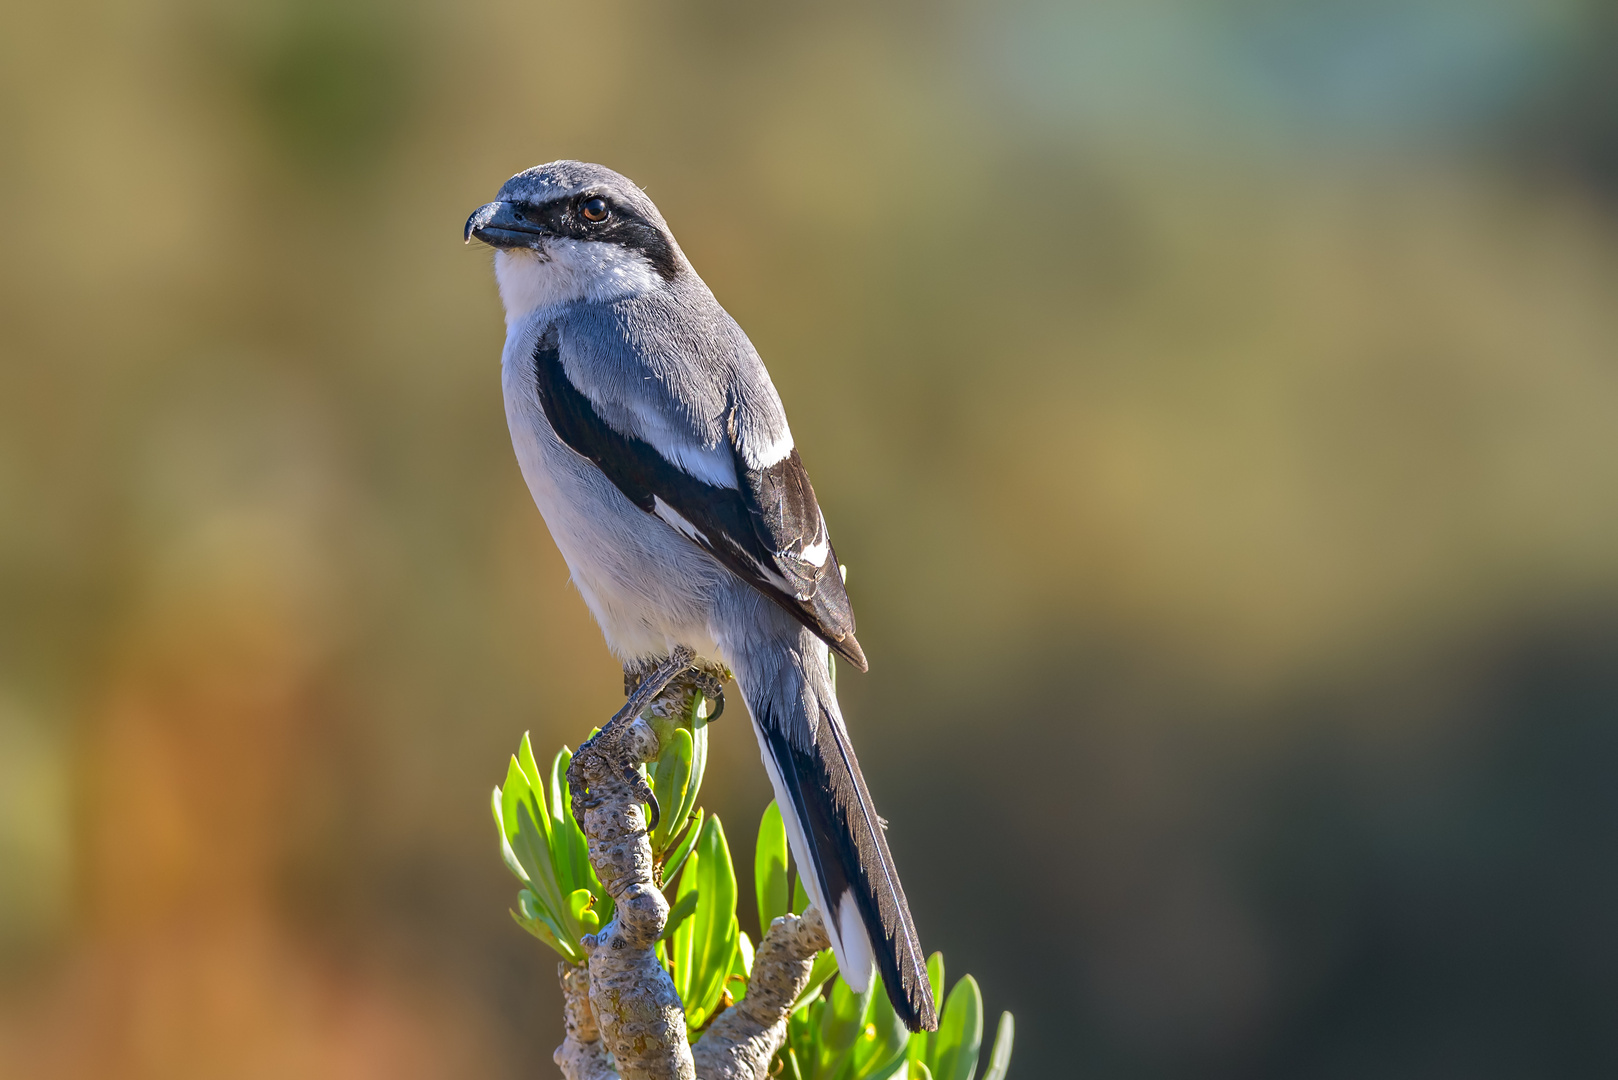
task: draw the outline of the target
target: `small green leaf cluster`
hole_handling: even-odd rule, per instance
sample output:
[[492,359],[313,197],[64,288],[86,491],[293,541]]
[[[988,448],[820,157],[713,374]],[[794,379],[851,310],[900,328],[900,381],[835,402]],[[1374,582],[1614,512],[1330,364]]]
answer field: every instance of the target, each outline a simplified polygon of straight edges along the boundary
[[[979,1061],[982,1038],[983,1004],[977,982],[968,974],[949,992],[936,1033],[909,1033],[893,1009],[880,977],[874,974],[865,993],[855,993],[840,979],[824,994],[821,988],[838,969],[832,950],[823,950],[816,958],[809,983],[789,1016],[787,1036],[770,1073],[786,1080],[973,1080]],[[755,882],[761,927],[787,911],[787,845],[784,824],[777,806],[772,800],[761,819],[755,857]],[[1014,1041],[1014,1020],[1009,1012],[1002,1014],[984,1080],[1004,1080]],[[944,966],[941,953],[933,953],[926,968],[935,1000],[943,1000]],[[800,913],[808,906],[801,879],[794,890],[793,907]]]
[[[722,824],[717,815],[708,817],[680,875],[669,924],[657,948],[684,1006],[689,1036],[693,1043],[719,1010],[743,992],[752,968],[753,946],[747,935],[740,930],[736,913],[737,883]],[[737,982],[739,992],[730,997],[730,983]]]
[[[672,717],[648,716],[663,749],[645,773],[665,813],[650,835],[656,881],[673,892],[669,918],[656,948],[685,1008],[688,1038],[694,1043],[716,1015],[745,995],[753,964],[754,945],[738,925],[738,881],[722,822],[695,806],[707,757],[706,701],[697,693]],[[864,993],[855,993],[840,979],[825,989],[838,968],[830,949],[816,955],[808,984],[794,1005],[771,1075],[788,1080],[973,1080],[980,1060],[984,1010],[977,982],[968,974],[950,990],[935,1033],[909,1033],[897,1016],[877,975]],[[522,884],[513,918],[574,965],[587,962],[578,940],[611,920],[613,905],[589,862],[585,837],[573,816],[566,776],[571,754],[565,746],[550,764],[548,789],[542,781],[526,734],[501,786],[494,789],[492,807],[506,864]],[[758,830],[753,873],[760,926],[767,929],[777,917],[809,907],[802,881],[790,874],[786,832],[780,810],[773,801],[766,808]],[[1002,1014],[983,1080],[1005,1080],[1015,1028],[1011,1013]],[[926,966],[935,1000],[940,999],[945,981],[942,955],[935,952]]]
[[[527,733],[509,763],[505,785],[495,787],[491,804],[506,865],[522,884],[513,920],[575,965],[586,963],[579,939],[600,929],[612,918],[613,902],[589,862],[587,842],[573,815],[567,772],[573,754],[564,745],[550,764],[548,790],[540,775]],[[651,838],[659,881],[676,873],[698,840],[703,814],[695,805],[707,758],[706,700],[696,692],[674,718],[647,716],[659,739],[660,755],[646,773],[664,813]]]
[[[979,1064],[983,1030],[982,996],[975,980],[967,974],[949,992],[937,1032],[908,1033],[893,1012],[879,977],[874,976],[868,992],[858,995],[839,979],[827,994],[790,1016],[786,1040],[778,1056],[780,1077],[791,1080],[973,1080]],[[1013,1014],[1002,1012],[983,1080],[1005,1080],[1015,1039]],[[928,976],[935,998],[940,998],[944,980],[943,955],[935,952],[928,960]]]
[[649,836],[658,883],[672,879],[696,842],[702,825],[702,810],[695,805],[705,771],[708,748],[707,719],[711,712],[711,705],[700,692],[693,692],[678,713],[671,717],[650,715],[645,718],[658,738],[660,756],[644,770],[662,811],[660,820]]
[[549,791],[542,782],[527,733],[510,762],[505,784],[494,789],[491,808],[500,834],[501,852],[507,867],[523,884],[512,918],[574,965],[586,962],[579,940],[611,919],[613,905],[589,861],[586,839],[574,818],[565,774],[572,755],[565,745],[551,762]]

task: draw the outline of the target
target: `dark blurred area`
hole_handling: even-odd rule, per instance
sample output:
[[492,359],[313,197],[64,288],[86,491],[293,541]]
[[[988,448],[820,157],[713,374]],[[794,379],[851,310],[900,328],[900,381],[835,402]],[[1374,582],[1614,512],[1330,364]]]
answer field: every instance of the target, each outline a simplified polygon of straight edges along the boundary
[[[460,223],[515,170],[562,156],[601,160],[647,186],[697,267],[770,363],[843,556],[872,672],[841,679],[848,715],[928,947],[1019,1017],[1014,1077],[1611,1077],[1618,1062],[1618,5],[1577,0],[1280,0],[832,5],[170,0],[70,5],[9,1],[0,10],[0,1076],[27,1078],[546,1076],[561,1032],[552,954],[515,927],[486,799],[524,729],[548,752],[611,713],[620,680],[517,474],[496,369],[504,331],[486,249],[460,245]],[[744,719],[716,727],[705,800],[746,853],[769,789]]]

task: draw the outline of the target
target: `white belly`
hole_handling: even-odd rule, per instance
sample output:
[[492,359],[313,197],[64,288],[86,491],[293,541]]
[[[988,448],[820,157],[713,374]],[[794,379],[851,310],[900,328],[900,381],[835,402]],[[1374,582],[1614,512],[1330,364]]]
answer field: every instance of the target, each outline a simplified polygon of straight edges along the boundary
[[677,644],[685,644],[704,656],[720,656],[709,624],[715,601],[727,573],[717,562],[661,520],[633,505],[593,464],[563,444],[550,427],[536,396],[531,358],[535,335],[533,323],[508,337],[502,365],[502,383],[508,423],[518,461],[533,498],[569,568],[572,579],[601,628],[610,648],[622,660],[664,656]]

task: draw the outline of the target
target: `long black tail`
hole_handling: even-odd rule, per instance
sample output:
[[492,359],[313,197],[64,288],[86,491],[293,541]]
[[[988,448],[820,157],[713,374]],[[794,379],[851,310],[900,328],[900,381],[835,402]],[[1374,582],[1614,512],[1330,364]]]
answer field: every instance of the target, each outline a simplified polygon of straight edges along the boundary
[[841,717],[827,670],[824,650],[805,633],[796,647],[751,657],[736,672],[755,727],[802,878],[826,921],[844,979],[857,989],[867,986],[873,961],[897,1014],[912,1031],[937,1029],[937,1014],[913,921],[884,834]]

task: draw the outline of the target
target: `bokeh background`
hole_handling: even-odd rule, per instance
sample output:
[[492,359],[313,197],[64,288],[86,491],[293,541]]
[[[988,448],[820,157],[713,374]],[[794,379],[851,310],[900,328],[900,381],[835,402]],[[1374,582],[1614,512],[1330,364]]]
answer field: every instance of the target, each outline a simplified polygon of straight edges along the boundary
[[[546,1076],[560,1028],[551,954],[514,927],[486,798],[524,729],[544,748],[573,742],[618,701],[619,679],[523,487],[505,433],[497,366],[503,331],[487,250],[460,245],[462,220],[516,170],[562,156],[604,161],[648,187],[700,271],[770,363],[845,560],[872,673],[842,679],[846,709],[928,946],[1020,1020],[1014,1077],[1610,1077],[1618,1067],[1618,4],[1575,0],[1129,0],[786,5],[383,0],[4,0],[0,24],[0,1075],[35,1078]],[[740,717],[717,728],[706,800],[747,850],[768,793],[753,739]]]

